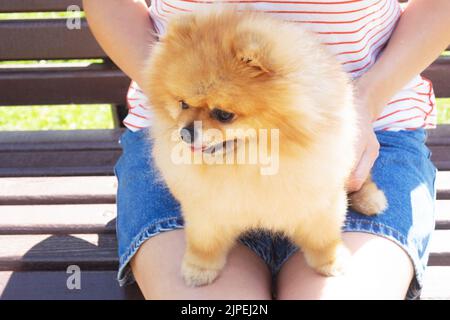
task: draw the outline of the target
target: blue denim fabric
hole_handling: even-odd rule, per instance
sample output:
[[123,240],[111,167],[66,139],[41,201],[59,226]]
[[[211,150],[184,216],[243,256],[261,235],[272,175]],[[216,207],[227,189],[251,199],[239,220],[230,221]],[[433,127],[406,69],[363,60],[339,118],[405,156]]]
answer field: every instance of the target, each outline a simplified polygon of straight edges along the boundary
[[[381,146],[379,156],[372,170],[372,176],[377,185],[384,191],[388,199],[389,207],[383,214],[370,217],[349,210],[342,232],[365,232],[375,234],[390,239],[404,249],[412,260],[415,270],[415,275],[407,295],[410,299],[418,297],[423,281],[423,275],[428,261],[430,235],[434,229],[435,179],[437,170],[430,160],[430,150],[425,146],[426,132],[422,129],[410,131],[381,131],[376,133]],[[115,167],[115,172],[119,182],[117,197],[118,214],[117,219],[117,231],[120,262],[118,278],[121,285],[134,281],[129,265],[130,260],[144,241],[158,233],[184,227],[179,204],[173,197],[165,184],[161,180],[158,172],[153,165],[150,155],[151,141],[146,137],[147,131],[132,132],[127,130],[120,139],[123,152]],[[274,277],[283,264],[298,248],[287,239],[283,237],[255,231],[242,236],[240,241],[256,252],[267,263]]]

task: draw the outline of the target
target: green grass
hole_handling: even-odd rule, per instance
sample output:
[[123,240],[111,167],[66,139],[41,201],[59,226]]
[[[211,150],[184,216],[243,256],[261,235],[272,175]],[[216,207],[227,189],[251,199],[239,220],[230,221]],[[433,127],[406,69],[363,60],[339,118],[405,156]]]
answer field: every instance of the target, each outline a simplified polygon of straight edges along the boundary
[[[87,129],[110,129],[114,127],[112,110],[110,105],[65,105],[63,106],[38,106],[0,107],[0,131],[46,130],[64,130]],[[450,124],[450,98],[437,99],[438,111],[438,123],[443,124],[445,123]]]
[[81,18],[85,17],[84,12],[73,12],[67,11],[69,12],[41,12],[19,13],[0,13],[0,20],[8,20],[29,19],[62,19],[77,18]]
[[112,110],[110,105],[63,105],[61,106],[26,106],[0,107],[0,131],[46,130],[63,130],[86,129],[112,129],[114,126]]
[[79,65],[87,66],[91,64],[100,64],[105,61],[102,59],[71,59],[69,60],[16,60],[0,61],[0,69],[24,67],[29,68],[41,67],[62,66],[81,66]]
[[450,98],[438,98],[437,101],[437,108],[438,118],[437,120],[438,124],[450,124]]

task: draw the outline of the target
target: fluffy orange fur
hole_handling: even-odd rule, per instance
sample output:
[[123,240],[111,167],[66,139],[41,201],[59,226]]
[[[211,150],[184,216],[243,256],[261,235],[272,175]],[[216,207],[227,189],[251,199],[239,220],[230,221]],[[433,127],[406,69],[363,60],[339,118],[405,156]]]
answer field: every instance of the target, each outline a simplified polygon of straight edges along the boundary
[[[348,253],[341,240],[341,229],[348,205],[345,184],[354,163],[354,145],[356,122],[350,81],[335,58],[318,42],[314,35],[296,25],[281,21],[256,12],[218,9],[179,15],[171,19],[166,33],[152,49],[151,57],[144,71],[146,82],[143,88],[150,100],[155,118],[150,130],[154,145],[152,155],[163,179],[181,205],[185,224],[187,247],[182,266],[182,273],[187,284],[192,286],[208,284],[216,278],[226,262],[227,253],[241,234],[251,229],[262,229],[284,234],[301,247],[310,266],[324,275],[334,275],[342,272]],[[202,121],[203,130],[214,129],[225,134],[228,129],[279,129],[279,167],[276,174],[262,175],[260,171],[262,164],[181,164],[172,162],[173,150],[179,146],[181,138],[175,133],[195,120]],[[226,139],[233,141],[234,149],[249,148],[260,139],[251,140],[246,134],[235,134]],[[211,111],[218,108],[234,114],[235,118],[230,123],[223,123],[211,117]],[[369,208],[378,212],[385,207],[384,197]],[[362,203],[373,200],[369,191],[356,200]],[[186,152],[194,154],[187,143],[183,144]],[[188,109],[180,108],[180,101],[186,102]],[[238,141],[249,142],[241,148]],[[269,145],[276,143],[269,138]]]

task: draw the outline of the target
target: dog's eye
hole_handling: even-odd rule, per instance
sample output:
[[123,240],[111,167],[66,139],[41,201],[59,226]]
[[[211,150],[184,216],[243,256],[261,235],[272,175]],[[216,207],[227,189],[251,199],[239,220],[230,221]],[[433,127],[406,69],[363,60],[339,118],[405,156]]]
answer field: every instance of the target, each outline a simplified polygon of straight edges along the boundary
[[213,109],[211,113],[211,116],[215,119],[219,121],[224,123],[229,122],[234,119],[234,114],[220,109]]
[[184,110],[189,109],[189,105],[183,101],[180,101],[180,107]]

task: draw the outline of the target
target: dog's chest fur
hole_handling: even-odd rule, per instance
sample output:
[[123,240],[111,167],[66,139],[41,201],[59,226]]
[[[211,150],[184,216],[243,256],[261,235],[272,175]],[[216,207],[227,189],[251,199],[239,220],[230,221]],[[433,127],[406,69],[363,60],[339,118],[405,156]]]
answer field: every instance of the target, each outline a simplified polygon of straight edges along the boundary
[[258,165],[225,165],[203,166],[192,164],[181,165],[172,163],[170,159],[170,148],[167,143],[155,141],[153,156],[164,180],[175,197],[181,204],[184,217],[187,221],[192,220],[210,221],[219,225],[237,225],[244,230],[252,228],[261,228],[288,233],[290,229],[303,219],[307,221],[309,216],[321,211],[329,206],[328,201],[329,196],[342,191],[343,176],[337,177],[334,166],[319,166],[313,158],[301,159],[288,159],[280,158],[279,171],[274,175],[261,175]]

